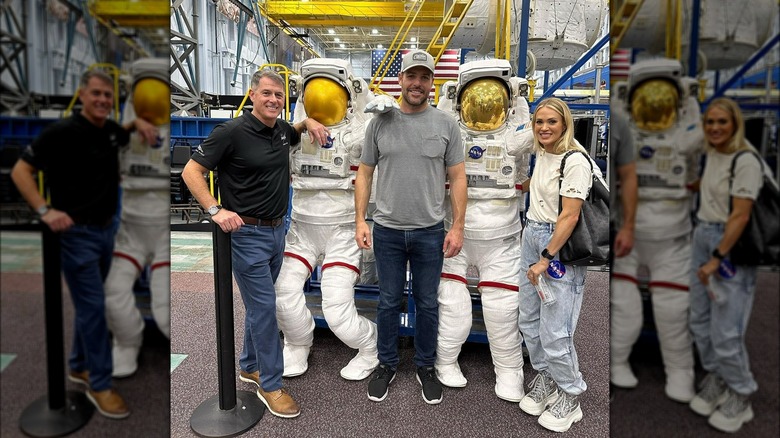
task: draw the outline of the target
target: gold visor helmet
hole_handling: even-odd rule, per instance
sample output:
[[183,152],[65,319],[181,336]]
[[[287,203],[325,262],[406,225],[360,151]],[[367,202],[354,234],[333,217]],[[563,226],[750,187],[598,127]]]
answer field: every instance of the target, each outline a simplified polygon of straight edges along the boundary
[[146,78],[138,81],[133,90],[133,108],[137,116],[157,126],[170,123],[170,89],[168,84],[156,78]]
[[651,79],[641,83],[632,90],[630,104],[632,117],[637,128],[647,131],[662,131],[671,127],[677,121],[677,110],[679,103],[679,92],[677,87],[670,81],[663,79]]
[[304,92],[304,108],[308,117],[311,117],[326,126],[332,126],[338,124],[346,117],[349,98],[347,91],[343,86],[334,80],[324,77],[315,77],[306,82]]
[[476,131],[489,131],[497,129],[505,122],[510,102],[506,86],[496,78],[481,78],[468,83],[461,93],[460,102],[460,120],[469,129]]

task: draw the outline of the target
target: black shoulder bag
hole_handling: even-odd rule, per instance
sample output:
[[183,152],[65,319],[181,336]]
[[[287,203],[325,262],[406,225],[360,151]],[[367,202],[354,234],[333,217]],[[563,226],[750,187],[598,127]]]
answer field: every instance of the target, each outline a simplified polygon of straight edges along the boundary
[[[566,159],[572,154],[578,152],[582,153],[591,165],[592,177],[592,186],[582,205],[578,221],[571,235],[559,252],[559,258],[565,265],[584,266],[595,266],[606,265],[609,260],[610,243],[609,234],[609,191],[601,179],[596,176],[590,157],[585,152],[572,150],[566,153],[561,163],[559,182],[559,193],[562,183]],[[559,216],[562,209],[562,200],[559,194]]]
[[[763,182],[757,198],[753,204],[749,221],[739,239],[729,252],[729,258],[734,265],[777,265],[780,261],[780,192],[772,180],[764,173],[763,160],[754,151],[746,150],[737,153],[732,160],[730,169],[729,188],[730,192],[733,183],[735,167],[738,157],[744,153],[750,153],[760,161]],[[732,208],[732,198],[729,197],[729,213]]]

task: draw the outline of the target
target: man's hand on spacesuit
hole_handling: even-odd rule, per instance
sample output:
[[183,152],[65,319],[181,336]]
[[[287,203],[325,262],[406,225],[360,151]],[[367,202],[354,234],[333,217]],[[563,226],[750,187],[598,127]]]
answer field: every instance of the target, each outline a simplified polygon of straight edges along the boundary
[[309,117],[304,120],[303,122],[307,131],[309,135],[315,142],[319,146],[324,145],[328,143],[328,138],[330,134],[329,130],[322,124],[313,118]]
[[385,113],[390,111],[394,108],[396,109],[400,109],[398,102],[389,95],[380,95],[375,98],[366,104],[364,111],[366,113]]
[[133,124],[135,130],[140,136],[144,143],[149,145],[153,145],[157,144],[159,132],[158,128],[154,125],[146,120],[139,117],[139,118],[134,119]]

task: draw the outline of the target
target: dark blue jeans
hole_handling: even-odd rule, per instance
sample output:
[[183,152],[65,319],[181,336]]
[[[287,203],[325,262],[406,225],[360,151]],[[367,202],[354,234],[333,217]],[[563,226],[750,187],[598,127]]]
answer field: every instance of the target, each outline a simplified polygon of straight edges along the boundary
[[274,284],[280,272],[285,244],[285,230],[283,226],[272,227],[262,226],[244,225],[231,235],[233,273],[245,307],[245,319],[243,348],[239,358],[239,366],[245,371],[250,373],[260,371],[263,391],[274,391],[282,387],[282,376],[284,367],[281,342],[276,317],[276,297]]
[[89,370],[90,385],[92,390],[97,391],[108,389],[112,386],[112,360],[110,339],[105,316],[105,293],[103,284],[111,264],[116,227],[114,223],[106,227],[90,225],[74,225],[60,235],[62,270],[70,292],[75,311],[73,347],[69,358],[69,367],[75,371]]
[[444,224],[440,223],[430,227],[412,230],[396,230],[375,223],[373,230],[373,244],[380,290],[379,304],[377,308],[378,356],[380,363],[395,369],[400,361],[398,353],[398,338],[404,287],[407,276],[407,261],[412,275],[412,291],[416,306],[415,331],[415,350],[414,363],[418,366],[433,366],[436,358],[436,351],[438,327],[438,309],[437,294],[443,262],[443,246],[445,235]]

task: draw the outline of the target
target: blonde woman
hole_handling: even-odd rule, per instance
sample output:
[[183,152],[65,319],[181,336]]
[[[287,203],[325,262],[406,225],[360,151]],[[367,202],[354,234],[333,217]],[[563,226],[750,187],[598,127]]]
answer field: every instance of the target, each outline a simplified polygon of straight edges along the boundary
[[705,166],[700,185],[700,205],[693,237],[690,295],[690,326],[703,368],[707,373],[700,385],[700,390],[690,403],[691,409],[702,416],[708,416],[710,425],[724,432],[735,432],[754,417],[748,397],[758,389],[750,369],[745,342],[745,333],[754,298],[756,275],[756,266],[731,265],[728,253],[739,238],[749,219],[753,204],[762,185],[762,165],[752,153],[742,154],[736,162],[734,179],[729,190],[730,168],[736,153],[742,150],[756,150],[745,139],[742,113],[736,102],[727,98],[719,98],[712,101],[704,114],[704,130],[707,149]]
[[[519,326],[525,340],[532,366],[538,373],[530,384],[528,392],[518,405],[525,412],[539,417],[539,424],[548,429],[562,433],[583,417],[578,398],[587,388],[579,369],[573,338],[582,302],[586,267],[561,264],[557,254],[569,238],[578,220],[582,204],[592,185],[592,169],[596,168],[586,156],[577,152],[567,158],[562,182],[559,189],[560,163],[568,150],[585,150],[575,142],[573,135],[574,127],[571,112],[564,102],[556,98],[550,98],[539,102],[531,120],[536,162],[530,185],[530,205],[522,238],[521,271]],[[559,195],[563,207],[559,214]]]

